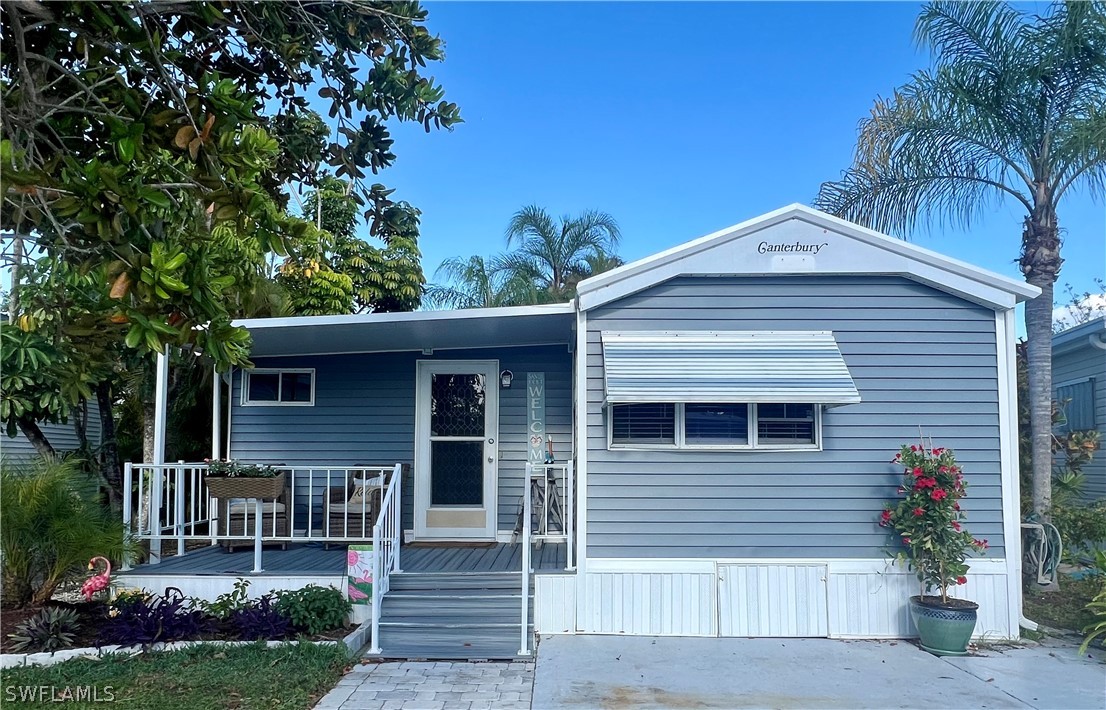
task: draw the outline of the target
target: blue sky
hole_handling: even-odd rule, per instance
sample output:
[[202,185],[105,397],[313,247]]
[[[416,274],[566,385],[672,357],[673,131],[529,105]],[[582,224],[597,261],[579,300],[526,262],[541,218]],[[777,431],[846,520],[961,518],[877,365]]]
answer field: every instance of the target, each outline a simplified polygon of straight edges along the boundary
[[[428,279],[444,257],[494,253],[504,248],[503,231],[512,212],[534,202],[559,215],[594,207],[613,214],[623,230],[622,257],[631,261],[797,201],[810,204],[822,181],[837,178],[850,161],[858,124],[878,95],[887,95],[929,60],[911,39],[918,3],[486,3],[430,2],[428,27],[446,41],[446,61],[430,68],[466,121],[451,132],[424,133],[419,127],[403,126],[395,131],[397,164],[378,178],[423,211],[421,246]],[[916,243],[1016,278],[1022,215],[1012,202],[998,207],[970,228],[937,228],[911,235]],[[1106,268],[1106,216],[1101,195],[1070,194],[1060,212],[1066,262],[1059,283],[1090,290]]]

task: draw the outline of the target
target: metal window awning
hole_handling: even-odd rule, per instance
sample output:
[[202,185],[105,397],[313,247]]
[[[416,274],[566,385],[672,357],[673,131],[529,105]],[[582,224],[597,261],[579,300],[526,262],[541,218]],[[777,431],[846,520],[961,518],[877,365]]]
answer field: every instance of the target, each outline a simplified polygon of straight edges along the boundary
[[859,403],[861,399],[832,333],[826,331],[624,332],[603,331],[602,338],[606,404],[660,402],[813,403],[831,405]]

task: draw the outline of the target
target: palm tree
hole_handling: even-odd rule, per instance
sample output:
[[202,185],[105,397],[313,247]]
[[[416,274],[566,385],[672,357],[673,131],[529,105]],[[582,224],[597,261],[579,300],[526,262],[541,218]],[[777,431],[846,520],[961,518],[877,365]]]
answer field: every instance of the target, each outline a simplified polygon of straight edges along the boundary
[[447,309],[480,308],[534,304],[548,301],[547,294],[534,286],[531,280],[522,275],[511,272],[503,266],[503,257],[494,257],[487,260],[480,256],[473,256],[466,259],[455,257],[444,260],[435,273],[435,278],[446,283],[428,284],[425,291],[425,300],[430,307]]
[[1026,210],[1021,237],[1020,266],[1027,282],[1041,288],[1043,295],[1025,304],[1033,454],[1033,511],[1046,520],[1051,504],[1051,321],[1054,287],[1061,265],[1058,207],[1067,194],[1078,187],[1101,192],[1106,176],[1106,4],[1101,2],[1056,4],[1045,17],[1030,16],[998,3],[933,2],[923,8],[916,25],[915,37],[934,52],[935,67],[917,73],[889,99],[877,99],[871,116],[861,122],[854,163],[839,181],[823,183],[815,203],[819,208],[881,231],[909,232],[917,223],[950,220],[966,225],[1002,200],[1013,200]]
[[570,282],[572,275],[587,272],[589,258],[608,257],[613,254],[620,238],[620,230],[614,218],[605,212],[587,210],[575,218],[565,215],[558,221],[544,209],[535,205],[524,207],[513,215],[506,230],[507,244],[518,248],[503,257],[503,267],[512,275],[526,278],[548,293],[553,300],[567,300],[572,297]]

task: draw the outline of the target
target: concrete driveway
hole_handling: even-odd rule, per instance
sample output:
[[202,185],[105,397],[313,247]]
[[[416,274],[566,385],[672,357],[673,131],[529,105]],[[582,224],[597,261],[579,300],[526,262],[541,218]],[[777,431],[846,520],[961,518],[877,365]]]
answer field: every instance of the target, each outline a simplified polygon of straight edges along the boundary
[[544,636],[539,646],[532,703],[533,710],[560,708],[939,708],[1106,708],[1106,665],[1101,660],[1077,656],[1071,644],[985,649],[977,656],[948,659],[937,658],[906,641],[845,641],[821,639],[737,639],[595,636]]

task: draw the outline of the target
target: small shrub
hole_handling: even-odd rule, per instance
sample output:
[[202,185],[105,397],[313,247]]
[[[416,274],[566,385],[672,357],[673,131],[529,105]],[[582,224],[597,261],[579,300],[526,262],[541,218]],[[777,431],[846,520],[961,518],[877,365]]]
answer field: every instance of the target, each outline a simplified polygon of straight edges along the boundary
[[276,609],[289,620],[295,630],[312,635],[344,626],[351,608],[350,602],[346,600],[342,592],[332,587],[323,587],[316,585],[309,585],[297,590],[285,590],[277,593]]
[[1089,505],[1054,505],[1051,512],[1052,521],[1059,531],[1066,550],[1077,548],[1083,548],[1090,551],[1106,546],[1106,502],[1100,501]]
[[44,609],[31,618],[17,626],[15,632],[8,636],[13,641],[12,648],[18,652],[50,652],[73,647],[80,624],[75,610],[56,607]]
[[0,508],[3,512],[3,525],[0,529],[0,556],[5,600],[17,606],[45,603],[60,584],[83,574],[90,558],[99,554],[116,560],[134,548],[125,542],[124,528],[120,518],[101,505],[95,481],[81,471],[74,459],[40,459],[26,467],[0,464]]
[[273,595],[264,595],[258,599],[233,610],[227,616],[229,624],[239,638],[243,640],[264,640],[285,638],[291,630],[292,626],[288,618],[278,611]]
[[117,600],[110,605],[107,620],[101,628],[97,644],[143,645],[163,642],[194,639],[212,629],[212,624],[202,611],[191,607],[190,601],[177,590],[169,588],[165,597],[157,595],[142,596],[130,595],[121,601]]
[[1104,582],[1102,588],[1093,600],[1087,605],[1086,609],[1094,615],[1094,621],[1086,626],[1083,630],[1087,635],[1079,650],[1080,653],[1084,653],[1094,640],[1100,636],[1106,634],[1106,582]]
[[250,581],[240,578],[235,581],[232,591],[217,596],[215,601],[210,603],[203,600],[195,600],[195,606],[210,615],[218,619],[226,619],[235,612],[249,607],[248,592]]

